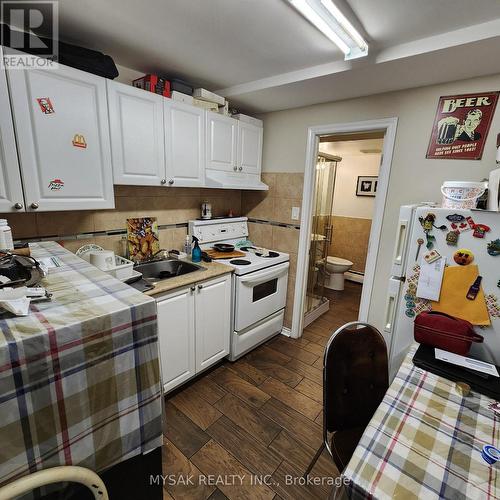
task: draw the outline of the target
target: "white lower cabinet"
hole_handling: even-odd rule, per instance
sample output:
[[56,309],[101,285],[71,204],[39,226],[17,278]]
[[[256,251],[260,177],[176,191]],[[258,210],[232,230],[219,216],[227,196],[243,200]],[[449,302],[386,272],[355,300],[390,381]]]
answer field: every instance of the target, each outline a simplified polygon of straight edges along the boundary
[[164,296],[157,298],[159,345],[163,381],[165,393],[170,391],[223,358],[229,354],[231,326],[231,275],[226,275],[204,282],[197,283]]

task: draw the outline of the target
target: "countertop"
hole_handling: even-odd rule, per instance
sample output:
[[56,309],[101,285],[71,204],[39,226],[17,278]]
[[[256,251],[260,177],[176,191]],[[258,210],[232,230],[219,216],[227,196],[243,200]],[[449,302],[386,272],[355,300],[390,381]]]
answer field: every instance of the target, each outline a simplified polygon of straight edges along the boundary
[[152,296],[195,283],[233,272],[234,269],[230,266],[214,261],[207,263],[202,261],[200,264],[204,269],[173,278],[168,279],[161,281],[156,284],[154,289],[142,293]]

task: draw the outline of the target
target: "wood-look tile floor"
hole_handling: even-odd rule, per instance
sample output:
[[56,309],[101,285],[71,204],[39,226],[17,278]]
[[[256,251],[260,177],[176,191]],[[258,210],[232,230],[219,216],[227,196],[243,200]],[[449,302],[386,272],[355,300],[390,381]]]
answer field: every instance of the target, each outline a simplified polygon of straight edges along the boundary
[[[300,478],[322,441],[322,357],[324,348],[332,332],[345,323],[357,319],[361,289],[359,284],[347,282],[344,292],[326,291],[331,302],[330,310],[305,329],[303,337],[297,340],[277,336],[234,363],[227,361],[174,394],[167,397],[165,439],[163,450],[163,475],[186,479],[175,485],[165,484],[164,498],[180,500],[253,499],[327,499],[331,488],[325,480],[323,485],[287,484],[287,478]],[[313,469],[310,477],[335,477],[340,474],[325,451]],[[265,478],[264,484],[251,484],[252,476]]]

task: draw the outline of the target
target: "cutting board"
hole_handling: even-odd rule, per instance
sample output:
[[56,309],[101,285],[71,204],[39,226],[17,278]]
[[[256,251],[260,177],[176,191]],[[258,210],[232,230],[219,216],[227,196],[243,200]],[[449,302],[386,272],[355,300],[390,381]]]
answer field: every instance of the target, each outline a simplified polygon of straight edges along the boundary
[[226,259],[244,257],[245,253],[235,250],[231,252],[221,252],[214,249],[210,249],[205,252],[213,259]]

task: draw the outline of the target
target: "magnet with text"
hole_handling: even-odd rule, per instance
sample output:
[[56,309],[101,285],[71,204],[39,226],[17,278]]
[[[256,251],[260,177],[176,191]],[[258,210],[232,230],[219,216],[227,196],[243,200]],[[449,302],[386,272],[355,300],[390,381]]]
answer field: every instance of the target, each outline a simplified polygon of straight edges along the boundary
[[42,98],[38,98],[36,99],[41,110],[43,114],[53,114],[56,112],[55,111],[51,102],[50,98],[46,97]]
[[478,238],[484,238],[486,233],[490,231],[490,227],[486,225],[482,224],[476,224],[474,228],[474,230],[473,237]]
[[87,144],[85,138],[82,134],[75,134],[73,138],[73,139],[72,143],[74,147],[83,148],[87,148]]
[[500,239],[498,239],[491,241],[487,246],[487,250],[488,254],[492,256],[496,256],[500,255]]
[[436,261],[441,258],[441,256],[437,250],[434,249],[424,254],[423,258],[428,264],[430,264]]
[[60,179],[56,178],[56,179],[51,180],[48,185],[48,188],[52,191],[56,191],[61,190],[64,186],[64,181]]
[[448,232],[446,236],[446,240],[447,244],[451,246],[455,246],[457,245],[460,233],[461,232],[454,230],[452,230]]
[[453,214],[446,216],[446,218],[449,222],[456,223],[462,222],[465,221],[465,217],[462,215],[456,214]]
[[470,250],[466,249],[459,249],[454,253],[453,258],[456,263],[463,266],[468,265],[472,263],[474,259],[474,255],[473,254]]

